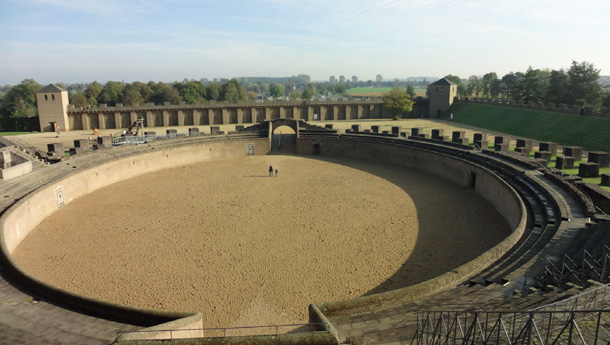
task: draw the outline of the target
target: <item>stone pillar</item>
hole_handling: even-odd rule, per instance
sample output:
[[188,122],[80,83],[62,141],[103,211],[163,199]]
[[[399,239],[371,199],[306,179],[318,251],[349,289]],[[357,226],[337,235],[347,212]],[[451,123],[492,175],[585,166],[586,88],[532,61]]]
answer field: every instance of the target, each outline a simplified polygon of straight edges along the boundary
[[603,152],[599,151],[594,151],[596,152],[589,152],[588,157],[588,162],[591,163],[596,163],[598,164],[600,168],[610,167],[610,153]]
[[586,163],[582,162],[584,163],[580,163],[578,176],[579,176],[583,178],[589,178],[598,177],[599,175],[599,168],[600,168],[599,164],[595,163]]
[[237,124],[245,123],[244,122],[244,109],[242,108],[238,108],[236,109],[237,119]]
[[265,107],[264,110],[264,117],[266,121],[271,121],[272,119],[272,112],[269,108]]
[[332,107],[332,116],[331,120],[338,120],[339,108],[339,107],[335,105],[335,106]]
[[90,115],[91,117],[92,115],[87,113],[83,113],[81,117],[82,126],[83,130],[86,130],[91,129]]
[[602,174],[601,177],[601,185],[604,186],[610,186],[610,174]]
[[356,113],[356,119],[363,118],[364,114],[364,109],[363,105],[360,105],[360,104],[356,106],[357,115]]
[[114,122],[115,126],[113,126],[117,129],[119,129],[123,128],[122,121],[122,117],[120,112],[115,112],[114,115]]
[[201,123],[201,111],[197,109],[193,109],[193,125],[200,125]]
[[437,140],[441,140],[444,135],[444,130],[442,129],[432,129],[431,132],[431,138]]
[[582,149],[581,147],[571,146],[565,146],[563,149],[563,155],[573,157],[575,161],[579,161],[582,160]]
[[146,122],[148,127],[152,127],[156,126],[155,121],[154,113],[150,111],[146,111],[145,118],[146,116]]
[[280,106],[279,109],[279,118],[281,119],[285,119],[286,117],[286,110],[284,106]]
[[551,155],[556,155],[557,151],[557,145],[556,143],[544,142],[540,142],[539,145],[539,151],[546,151],[551,153]]
[[98,118],[99,129],[106,129],[105,121],[104,119],[104,115],[103,113],[99,113],[97,114]]
[[416,128],[411,128],[411,136],[414,137],[419,137],[420,134],[423,134],[423,128],[415,127]]
[[371,127],[371,132],[374,133],[379,133],[380,126],[374,125],[372,126]]
[[162,126],[164,127],[168,127],[170,124],[170,115],[168,111],[164,110],[162,112],[163,123]]
[[494,139],[494,145],[506,143],[505,142],[508,144],[509,143],[509,139],[501,136],[495,136]]
[[354,124],[356,125],[351,125],[351,128],[353,132],[360,132],[361,130],[361,125],[360,125]]
[[573,169],[574,167],[574,158],[572,157],[566,156],[562,157],[557,155],[556,160],[556,169]]
[[184,126],[185,122],[185,116],[184,111],[180,109],[181,110],[177,110],[178,124],[178,126]]
[[215,121],[215,108],[210,108],[208,112],[208,123],[209,125],[213,125],[216,124]]
[[534,158],[539,158],[545,160],[547,163],[550,162],[552,155],[552,153],[547,151],[536,151],[534,155]]
[[213,135],[220,134],[221,130],[220,132],[220,127],[218,126],[213,126],[211,127],[210,128],[211,134]]
[[453,131],[452,134],[452,142],[457,142],[458,139],[464,139],[466,136],[466,132],[464,131]]
[[391,128],[391,132],[393,136],[397,136],[397,137],[399,136],[401,131],[401,127],[399,126],[392,126]]
[[307,109],[307,117],[306,121],[308,121],[308,122],[313,120],[313,114],[314,110],[312,106],[308,106]]

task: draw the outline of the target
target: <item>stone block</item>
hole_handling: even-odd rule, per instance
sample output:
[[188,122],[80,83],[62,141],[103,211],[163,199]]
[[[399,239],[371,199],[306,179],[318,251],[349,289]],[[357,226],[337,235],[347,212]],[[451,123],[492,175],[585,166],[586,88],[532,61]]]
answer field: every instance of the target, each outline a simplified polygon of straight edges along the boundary
[[429,139],[429,135],[424,133],[421,133],[417,136],[420,138],[425,139]]
[[507,144],[509,143],[509,139],[501,136],[495,136],[494,139],[494,145],[507,143]]
[[392,126],[391,128],[391,132],[393,136],[399,136],[399,135],[401,131],[401,127],[399,126]]
[[210,129],[212,135],[219,134],[220,134],[220,127],[218,126],[211,126]]
[[574,167],[574,161],[575,161],[573,157],[565,156],[557,156],[556,159],[556,169],[573,169]]
[[374,133],[379,133],[380,127],[381,126],[373,125],[375,126],[371,126],[371,132]]
[[601,185],[604,186],[610,186],[610,174],[602,174],[601,177]]
[[112,145],[112,138],[109,136],[101,136],[97,138],[97,141],[98,145],[102,145],[102,149],[104,147],[108,147]]
[[144,134],[146,136],[156,136],[156,132],[154,131],[145,131]]
[[244,130],[245,126],[244,128],[244,125],[236,125],[235,127],[235,131],[240,131]]
[[579,166],[579,171],[578,176],[585,178],[598,177],[599,175],[599,168],[600,168],[599,164],[587,162],[588,163],[581,163]]
[[581,147],[571,146],[565,146],[563,149],[563,155],[573,157],[575,161],[579,161],[582,160],[582,149]]
[[85,149],[81,147],[73,147],[75,148],[70,148],[69,151],[70,151],[70,155],[76,155],[76,154],[84,152]]
[[407,136],[407,132],[401,132],[400,135],[400,137],[406,138]]
[[488,148],[489,143],[488,142],[487,140],[475,140],[474,143],[474,147],[478,149]]
[[552,155],[556,155],[557,153],[557,145],[556,143],[546,142],[540,142],[539,145],[539,151],[544,151],[552,153],[550,154]]
[[166,132],[166,136],[169,138],[175,138],[177,135],[177,130],[173,129],[167,129]]
[[64,144],[62,143],[50,143],[52,144],[47,144],[48,152],[59,152],[63,153],[64,151]]
[[88,139],[78,139],[74,140],[74,147],[78,148],[87,149],[90,147],[90,144]]
[[444,136],[444,130],[442,129],[432,129],[431,131],[431,135],[432,139],[436,139],[440,137]]
[[389,131],[385,130],[386,131],[382,131],[382,134],[389,134]]
[[[533,149],[533,141],[530,139],[517,139],[516,142],[516,147],[523,148],[525,148],[522,153],[526,154],[524,155],[529,155],[529,151],[530,153]],[[541,149],[538,151],[547,151]]]
[[419,134],[423,133],[423,128],[419,128],[418,127],[414,128],[411,128],[411,136],[414,137],[418,137],[419,135]]
[[333,129],[333,124],[325,124],[325,128],[328,129]]
[[552,156],[551,152],[545,151],[536,151],[534,154],[534,158],[537,158],[545,160],[547,163],[550,162]]
[[370,129],[366,129],[362,132],[367,133],[371,133]]
[[351,125],[351,130],[354,132],[360,132],[361,130],[361,125]]
[[188,135],[191,136],[199,136],[200,133],[199,128],[195,127],[190,127],[192,128],[188,128]]
[[479,142],[484,140],[487,141],[487,134],[483,133],[474,133],[473,136],[473,141],[475,142],[479,141]]
[[494,147],[494,151],[499,152],[508,152],[509,150],[509,144],[505,143],[500,143],[502,144],[495,144]]
[[516,147],[514,150],[514,152],[516,152],[526,156],[529,156],[530,149],[529,151],[528,148],[524,147]]
[[464,131],[453,131],[452,134],[452,141],[455,141],[457,139],[461,139],[466,137],[466,132]]
[[455,139],[452,139],[452,142],[455,143],[462,145],[469,145],[469,139],[467,138],[459,138]]
[[603,152],[599,151],[594,151],[596,152],[589,152],[587,161],[590,163],[598,163],[600,168],[610,167],[610,153]]

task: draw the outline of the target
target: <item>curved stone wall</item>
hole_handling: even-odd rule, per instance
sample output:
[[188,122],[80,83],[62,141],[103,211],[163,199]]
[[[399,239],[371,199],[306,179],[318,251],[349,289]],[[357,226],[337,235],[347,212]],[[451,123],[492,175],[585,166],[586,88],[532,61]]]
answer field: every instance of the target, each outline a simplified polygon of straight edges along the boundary
[[[9,209],[0,219],[2,230],[0,241],[5,262],[20,279],[43,295],[90,313],[141,324],[150,325],[192,315],[183,313],[173,313],[144,310],[97,300],[62,290],[39,281],[21,270],[11,258],[11,253],[28,234],[45,218],[58,209],[57,191],[60,187],[66,204],[79,197],[116,182],[160,169],[219,158],[246,156],[246,143],[255,143],[255,154],[260,155],[269,153],[269,138],[221,141],[191,144],[185,141],[182,145],[157,149],[153,146],[139,154],[107,161],[86,169],[78,170],[78,160],[73,161],[77,167],[72,174],[38,189]],[[325,303],[319,306],[323,313],[356,308],[364,308],[368,305],[393,302],[397,300],[412,299],[437,292],[473,274],[501,256],[517,242],[525,226],[526,216],[523,203],[513,189],[498,177],[486,169],[461,159],[428,151],[390,144],[356,140],[308,138],[300,138],[297,149],[301,153],[310,154],[314,143],[323,146],[323,154],[377,159],[436,174],[464,186],[472,186],[473,173],[477,176],[473,188],[494,206],[505,219],[513,231],[505,240],[476,259],[452,271],[428,281],[414,286],[388,292],[349,300]]]

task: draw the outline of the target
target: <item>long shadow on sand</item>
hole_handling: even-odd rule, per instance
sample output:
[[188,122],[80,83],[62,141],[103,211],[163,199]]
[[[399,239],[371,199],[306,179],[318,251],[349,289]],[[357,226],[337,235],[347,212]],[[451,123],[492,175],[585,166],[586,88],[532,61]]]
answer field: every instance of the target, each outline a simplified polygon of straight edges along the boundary
[[335,157],[299,157],[316,159],[366,172],[384,179],[398,186],[412,198],[417,211],[418,230],[416,244],[408,258],[396,272],[382,283],[364,295],[369,295],[398,289],[425,281],[450,271],[472,260],[502,241],[510,232],[510,228],[498,212],[487,202],[470,188],[465,188],[444,179],[416,169],[359,158]]

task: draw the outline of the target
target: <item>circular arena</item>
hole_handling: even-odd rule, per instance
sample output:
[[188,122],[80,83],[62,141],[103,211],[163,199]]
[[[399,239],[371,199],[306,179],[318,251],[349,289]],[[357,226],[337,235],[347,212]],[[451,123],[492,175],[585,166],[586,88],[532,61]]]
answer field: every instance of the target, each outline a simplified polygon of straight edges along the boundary
[[[2,215],[2,247],[6,271],[33,294],[32,304],[50,303],[118,322],[111,332],[124,331],[115,341],[122,343],[144,339],[213,337],[233,331],[238,335],[265,333],[264,328],[252,330],[237,327],[308,323],[308,332],[301,327],[286,327],[285,340],[306,339],[308,343],[378,343],[418,333],[417,327],[406,329],[391,321],[392,316],[414,310],[488,308],[509,297],[507,291],[529,289],[527,271],[540,270],[538,257],[563,250],[540,241],[526,243],[537,233],[561,234],[562,221],[584,226],[589,215],[585,203],[537,174],[529,178],[526,167],[517,162],[453,145],[389,136],[358,133],[341,134],[297,121],[280,120],[267,122],[236,134],[157,140],[138,146],[126,145],[91,153],[48,167],[48,171],[22,183],[30,192],[15,201]],[[276,137],[274,128],[290,125],[296,134]],[[278,177],[267,175],[270,164],[279,170]],[[388,321],[367,323],[366,314]],[[386,336],[393,327],[403,335]],[[441,298],[449,293],[455,306]],[[105,335],[94,339],[102,343]]]

